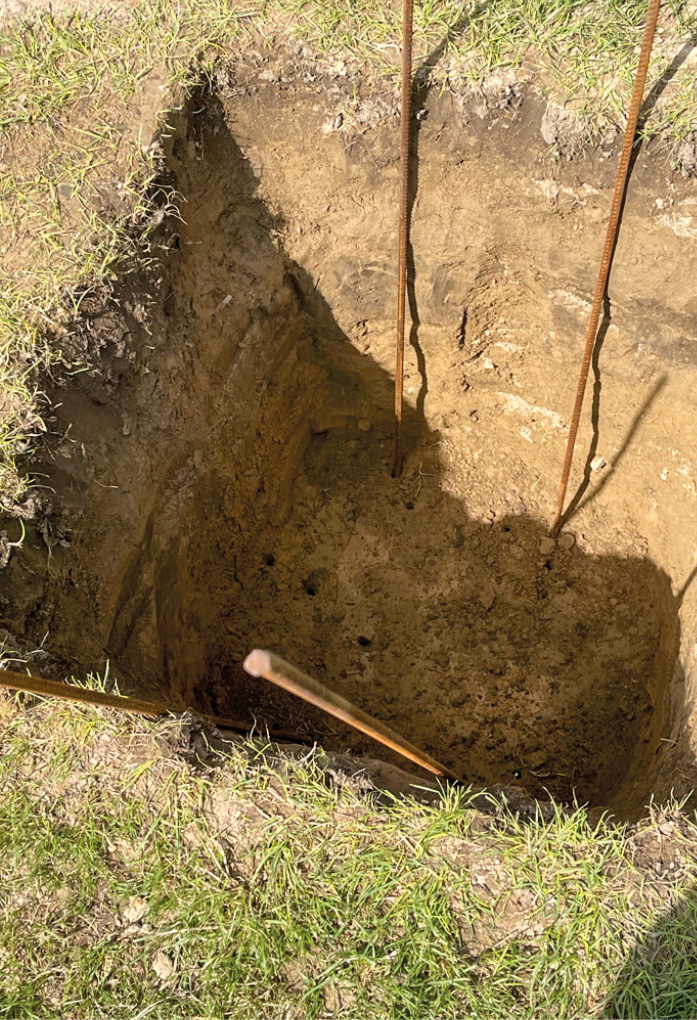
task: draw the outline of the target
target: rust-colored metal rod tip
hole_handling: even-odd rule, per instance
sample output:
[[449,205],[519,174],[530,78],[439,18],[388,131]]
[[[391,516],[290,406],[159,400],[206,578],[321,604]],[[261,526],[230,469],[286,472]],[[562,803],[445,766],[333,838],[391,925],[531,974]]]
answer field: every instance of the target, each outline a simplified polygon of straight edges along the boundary
[[256,678],[262,677],[272,669],[272,662],[270,653],[255,648],[244,660],[243,666],[247,673]]
[[255,649],[247,657],[242,665],[251,676],[262,677],[344,722],[434,774],[458,782],[462,782],[459,776],[376,719],[372,717],[320,683],[274,654],[265,650]]

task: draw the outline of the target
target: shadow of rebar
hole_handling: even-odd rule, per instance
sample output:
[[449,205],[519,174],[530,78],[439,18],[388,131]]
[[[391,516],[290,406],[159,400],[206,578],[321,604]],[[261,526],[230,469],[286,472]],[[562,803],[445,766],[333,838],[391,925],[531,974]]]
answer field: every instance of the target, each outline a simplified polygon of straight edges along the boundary
[[635,148],[635,160],[644,140],[642,133],[647,120],[667,86],[673,79],[697,45],[697,33],[686,41],[650,90],[642,104],[637,129],[638,142]]
[[697,564],[696,564],[688,575],[676,596],[676,607],[678,612],[682,606],[683,602],[690,587],[697,577]]
[[643,419],[666,384],[668,376],[664,374],[660,377],[635,414],[620,448],[616,455],[608,465],[608,469],[597,486],[584,498],[590,485],[593,471],[592,463],[597,454],[599,438],[600,404],[602,385],[599,363],[600,353],[609,322],[609,314],[604,314],[599,333],[592,364],[594,376],[593,401],[591,416],[593,435],[586,459],[582,480],[563,517],[563,526],[576,511],[589,505],[601,493],[615,473],[620,462],[624,457]]

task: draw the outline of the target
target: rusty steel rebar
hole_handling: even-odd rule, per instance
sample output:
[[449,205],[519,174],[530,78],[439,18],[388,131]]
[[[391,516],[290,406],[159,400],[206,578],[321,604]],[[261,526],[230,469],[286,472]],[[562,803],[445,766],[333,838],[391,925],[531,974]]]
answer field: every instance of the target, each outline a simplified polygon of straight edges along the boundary
[[148,716],[159,716],[167,713],[168,709],[164,706],[156,703],[100,692],[24,674],[4,670],[0,670],[0,687],[71,701],[116,708],[122,710]]
[[648,68],[660,7],[660,0],[650,0],[640,52],[635,82],[609,219],[605,243],[588,328],[576,395],[558,493],[555,519],[550,534],[556,539],[563,523],[564,506],[586,386],[596,340],[601,309],[604,303],[611,264],[617,239],[620,218],[626,191],[630,163],[644,92]]
[[278,656],[265,650],[255,649],[244,660],[244,668],[251,676],[263,678],[308,702],[386,746],[439,777],[462,782],[456,774],[392,730],[319,682],[291,665]]
[[[101,706],[151,717],[161,716],[182,711],[164,705],[139,699],[96,691],[42,678],[0,669],[0,687],[46,697],[53,697],[67,701]],[[253,729],[253,725],[242,721],[201,712],[195,709],[189,709],[195,717],[218,728],[248,732]],[[285,731],[269,730],[269,735],[276,739],[308,743],[310,738]]]
[[411,124],[413,8],[413,0],[403,0],[402,42],[401,123],[400,158],[400,198],[398,256],[398,290],[395,392],[395,461],[393,475],[398,478],[402,469],[402,433],[405,329],[409,231],[409,184]]

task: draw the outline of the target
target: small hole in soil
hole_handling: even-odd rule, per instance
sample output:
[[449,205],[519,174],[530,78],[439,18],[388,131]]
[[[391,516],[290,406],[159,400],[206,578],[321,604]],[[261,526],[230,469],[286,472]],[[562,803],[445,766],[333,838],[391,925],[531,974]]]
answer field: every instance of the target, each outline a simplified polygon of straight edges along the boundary
[[372,643],[372,639],[362,635],[358,637],[358,644],[363,647],[369,647]]
[[407,501],[405,505],[406,509],[410,510],[414,509],[415,504],[411,501]]
[[318,591],[317,587],[313,583],[308,581],[303,583],[304,590],[309,596],[314,597],[317,595]]
[[275,557],[273,554],[269,554],[266,558],[265,562],[267,566],[271,567],[275,565]]

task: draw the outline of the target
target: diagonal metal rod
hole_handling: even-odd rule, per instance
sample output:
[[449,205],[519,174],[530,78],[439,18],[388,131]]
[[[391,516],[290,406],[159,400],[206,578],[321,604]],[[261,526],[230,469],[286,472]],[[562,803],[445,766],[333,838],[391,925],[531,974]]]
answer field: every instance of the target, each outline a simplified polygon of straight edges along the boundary
[[409,189],[412,68],[413,0],[403,0],[403,11],[401,110],[400,177],[400,200],[398,254],[398,288],[397,333],[395,387],[395,460],[393,475],[398,478],[402,469],[402,427],[403,405],[405,328],[409,233]]
[[376,719],[370,716],[334,692],[274,654],[264,650],[254,649],[244,661],[244,668],[251,676],[263,678],[330,714],[438,776],[461,782],[456,774]]
[[[54,697],[62,700],[114,708],[119,710],[147,716],[155,717],[177,712],[178,710],[159,703],[154,703],[134,698],[100,692],[42,678],[0,669],[0,688],[21,691],[45,697]],[[238,720],[203,713],[195,709],[189,709],[194,716],[219,728],[249,732],[252,728],[251,724]],[[308,743],[307,737],[285,731],[269,730],[269,735],[277,739]]]
[[645,86],[648,68],[661,0],[650,0],[639,58],[634,88],[623,145],[596,289],[593,302],[569,433],[557,500],[555,520],[551,530],[552,537],[556,538],[563,523],[564,506],[586,386],[598,329],[600,314],[605,299],[609,274],[618,234],[619,222],[625,195],[632,152]]
[[115,708],[148,716],[159,716],[167,713],[168,709],[163,705],[146,701],[101,692],[5,670],[0,670],[0,687],[32,693],[37,695],[55,697],[65,700]]

